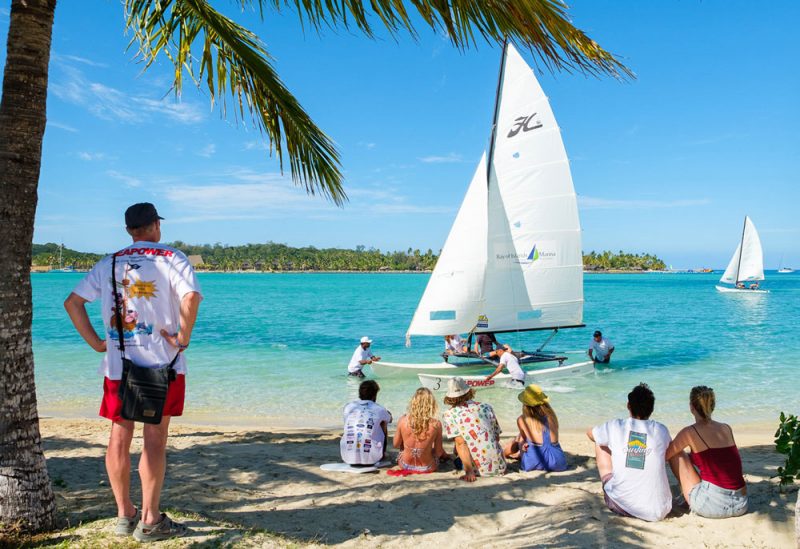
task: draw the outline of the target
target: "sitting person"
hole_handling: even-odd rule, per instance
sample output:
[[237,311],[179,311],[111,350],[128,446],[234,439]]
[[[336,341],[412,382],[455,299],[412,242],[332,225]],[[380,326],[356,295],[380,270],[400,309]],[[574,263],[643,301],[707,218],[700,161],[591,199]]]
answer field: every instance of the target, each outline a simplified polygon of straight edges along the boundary
[[428,473],[436,471],[440,460],[445,461],[450,457],[444,450],[442,444],[442,425],[437,418],[438,408],[434,395],[426,388],[418,388],[409,404],[407,414],[400,418],[394,438],[394,447],[401,451],[398,461],[399,470],[414,473]]
[[622,516],[635,517],[649,521],[659,521],[666,517],[673,505],[665,465],[665,452],[671,441],[668,429],[662,424],[649,419],[653,411],[655,399],[647,384],[641,383],[628,394],[628,407],[630,418],[611,420],[588,431],[587,435],[595,444],[595,455],[604,493],[605,503],[612,511]]
[[475,402],[473,390],[462,377],[454,377],[449,380],[444,403],[452,407],[443,414],[445,436],[449,439],[455,439],[456,452],[461,461],[464,471],[461,480],[473,483],[476,479],[476,475],[484,476],[506,473],[506,464],[499,441],[501,430],[491,405]]
[[351,465],[374,465],[382,460],[385,456],[388,426],[392,421],[392,416],[387,410],[375,402],[380,388],[377,382],[373,380],[366,380],[359,385],[359,400],[348,403],[344,408],[343,414],[344,420],[344,431],[340,444],[341,457],[344,462]]
[[474,347],[474,352],[479,355],[488,356],[498,348],[503,348],[504,346],[498,342],[495,335],[491,332],[478,334]]
[[445,336],[445,353],[449,355],[466,353],[468,352],[468,348],[465,341],[457,334],[451,334]]
[[503,453],[506,458],[519,459],[521,471],[543,470],[548,471],[563,471],[567,469],[566,457],[558,442],[558,418],[549,403],[549,398],[542,391],[538,385],[531,384],[523,391],[519,393],[518,398],[522,404],[522,415],[518,417],[517,424],[520,432],[517,437],[504,447]]
[[[681,430],[669,446],[666,455],[667,459],[681,458],[673,471],[679,480],[684,497],[693,513],[708,518],[727,518],[746,514],[748,503],[746,485],[743,476],[741,458],[730,426],[710,419],[715,407],[715,395],[713,389],[703,386],[696,386],[690,392],[689,409],[695,419],[695,423]],[[683,450],[688,447],[690,451],[688,458]]]

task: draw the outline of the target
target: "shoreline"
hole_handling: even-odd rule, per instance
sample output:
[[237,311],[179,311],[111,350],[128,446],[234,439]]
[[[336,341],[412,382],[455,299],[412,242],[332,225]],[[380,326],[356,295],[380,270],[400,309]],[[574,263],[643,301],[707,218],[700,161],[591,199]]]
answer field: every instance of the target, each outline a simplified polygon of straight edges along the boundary
[[[564,429],[559,436],[568,457],[569,469],[561,473],[521,472],[513,465],[505,476],[480,478],[475,484],[461,483],[449,464],[433,474],[406,478],[389,477],[385,472],[357,475],[322,472],[320,463],[339,461],[338,433],[322,429],[239,428],[185,423],[176,419],[170,427],[167,474],[162,497],[163,506],[194,530],[189,537],[171,542],[169,547],[185,547],[200,543],[238,547],[271,546],[416,547],[435,543],[468,547],[515,547],[532,545],[583,546],[692,546],[701,542],[708,546],[789,547],[794,543],[793,518],[796,486],[782,493],[770,477],[783,458],[770,447],[771,433],[749,434],[737,431],[751,503],[750,511],[742,517],[720,520],[703,519],[678,510],[655,524],[614,515],[604,507],[592,446],[583,433]],[[109,428],[107,419],[43,419],[41,423],[45,453],[62,520],[80,527],[52,535],[83,546],[114,544],[109,534],[115,509],[103,463]],[[137,426],[133,441],[134,464],[141,449],[141,426]],[[133,501],[141,496],[134,474]],[[506,433],[503,442],[514,434]]]

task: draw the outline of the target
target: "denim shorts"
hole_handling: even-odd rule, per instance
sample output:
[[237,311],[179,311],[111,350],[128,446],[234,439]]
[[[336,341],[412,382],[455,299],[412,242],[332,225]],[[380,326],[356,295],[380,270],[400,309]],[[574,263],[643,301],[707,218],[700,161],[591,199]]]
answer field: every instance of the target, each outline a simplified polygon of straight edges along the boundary
[[702,481],[690,490],[690,506],[692,513],[708,518],[726,518],[740,516],[747,512],[748,502],[748,497],[743,493],[744,489],[732,490],[719,487],[707,481]]

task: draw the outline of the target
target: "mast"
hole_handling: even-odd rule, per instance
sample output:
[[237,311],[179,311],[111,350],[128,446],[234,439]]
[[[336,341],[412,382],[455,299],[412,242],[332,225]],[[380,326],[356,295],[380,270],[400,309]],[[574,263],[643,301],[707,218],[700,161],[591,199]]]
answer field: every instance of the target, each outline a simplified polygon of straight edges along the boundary
[[503,46],[496,93],[492,129],[490,139],[489,149],[487,159],[487,187],[490,178],[491,168],[493,161],[493,155],[497,129],[497,125],[499,113],[499,102],[505,68],[506,55],[508,39],[505,37],[503,42]]
[[743,226],[742,236],[739,248],[739,256],[737,265],[735,285],[739,283],[739,275],[742,255],[744,250],[743,249],[744,239],[746,228],[747,217],[746,215]]

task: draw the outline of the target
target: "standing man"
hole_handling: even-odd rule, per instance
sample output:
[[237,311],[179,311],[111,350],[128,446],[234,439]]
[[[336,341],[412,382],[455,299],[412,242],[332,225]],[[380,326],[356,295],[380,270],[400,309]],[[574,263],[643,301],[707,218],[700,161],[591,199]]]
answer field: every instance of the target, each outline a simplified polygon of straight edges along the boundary
[[361,338],[359,346],[355,350],[348,366],[348,375],[361,378],[366,377],[362,371],[364,366],[380,360],[380,357],[375,355],[371,352],[370,347],[372,340],[365,336]]
[[[186,361],[182,353],[175,363],[176,379],[170,383],[161,423],[143,425],[143,451],[138,465],[142,488],[142,506],[137,509],[130,498],[131,468],[130,447],[134,431],[134,422],[120,417],[122,403],[118,395],[122,370],[116,318],[115,291],[121,315],[126,357],[141,365],[165,365],[188,347],[202,297],[196,276],[186,256],[176,249],[160,244],[161,236],[160,217],[152,203],[141,203],[130,206],[125,213],[126,228],[134,243],[116,253],[116,271],[112,278],[112,255],[101,259],[66,299],[64,306],[77,330],[90,347],[105,355],[98,370],[104,377],[104,393],[99,415],[113,421],[106,456],[106,467],[118,510],[115,534],[122,536],[130,535],[142,542],[163,540],[184,535],[188,529],[160,512],[160,496],[166,470],[166,446],[170,417],[182,415],[185,390]],[[101,338],[93,327],[84,305],[100,298],[105,337]]]
[[589,357],[593,362],[598,363],[609,364],[611,356],[615,349],[612,343],[608,339],[603,337],[601,331],[598,330],[593,333],[593,339],[587,353]]
[[486,377],[486,381],[490,380],[500,373],[505,366],[511,377],[510,384],[515,387],[524,388],[525,384],[525,374],[520,365],[518,358],[509,350],[503,347],[498,347],[493,354],[499,358],[499,363],[496,369],[493,373]]

